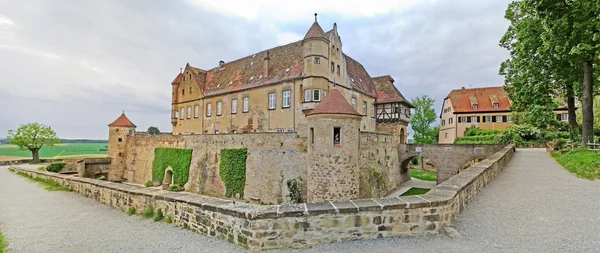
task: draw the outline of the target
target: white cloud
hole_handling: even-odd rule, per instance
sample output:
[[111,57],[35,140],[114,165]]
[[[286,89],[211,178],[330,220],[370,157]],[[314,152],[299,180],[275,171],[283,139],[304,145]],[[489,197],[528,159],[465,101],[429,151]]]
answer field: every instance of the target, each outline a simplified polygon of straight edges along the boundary
[[407,8],[415,2],[414,0],[379,0],[361,1],[357,0],[343,1],[329,1],[315,0],[293,1],[267,0],[244,1],[236,0],[187,0],[193,5],[223,14],[235,16],[250,20],[262,19],[272,21],[289,21],[310,18],[312,14],[321,12],[335,14],[347,17],[373,16],[379,14],[383,14],[395,10]]
[[298,34],[285,32],[283,33],[281,33],[277,34],[277,38],[278,44],[282,45],[294,42],[299,40],[302,39],[302,36]]

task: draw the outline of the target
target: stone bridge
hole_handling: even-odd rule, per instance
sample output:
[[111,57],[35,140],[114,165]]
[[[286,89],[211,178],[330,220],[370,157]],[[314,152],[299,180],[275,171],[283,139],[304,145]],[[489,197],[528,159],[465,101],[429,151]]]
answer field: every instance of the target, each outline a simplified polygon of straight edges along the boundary
[[458,174],[460,169],[466,164],[475,160],[482,160],[504,148],[504,144],[468,144],[400,144],[398,148],[398,156],[401,168],[401,175],[404,175],[403,181],[411,180],[408,171],[408,166],[412,158],[420,155],[430,161],[435,167],[437,171],[437,185]]

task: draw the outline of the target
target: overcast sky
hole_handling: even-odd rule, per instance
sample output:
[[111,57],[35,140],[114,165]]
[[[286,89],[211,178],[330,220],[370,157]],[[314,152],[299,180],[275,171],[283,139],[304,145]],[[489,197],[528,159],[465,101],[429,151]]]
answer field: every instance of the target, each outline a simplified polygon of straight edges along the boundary
[[217,65],[219,60],[231,61],[271,47],[301,39],[312,23],[316,11],[323,30],[328,30],[337,22],[344,52],[363,64],[371,76],[391,74],[400,90],[409,100],[424,93],[436,99],[436,113],[440,110],[441,102],[451,89],[466,87],[496,86],[504,83],[498,73],[499,65],[509,54],[497,45],[509,23],[502,17],[510,0],[414,0],[324,1],[320,0],[284,1],[277,0],[243,1],[181,0],[177,1],[107,0],[86,1],[68,0],[0,0],[0,138],[23,123],[38,122],[52,126],[60,138],[108,138],[108,125],[124,111],[141,131],[154,124],[163,131],[170,131],[170,82],[187,62],[199,68],[208,69]]

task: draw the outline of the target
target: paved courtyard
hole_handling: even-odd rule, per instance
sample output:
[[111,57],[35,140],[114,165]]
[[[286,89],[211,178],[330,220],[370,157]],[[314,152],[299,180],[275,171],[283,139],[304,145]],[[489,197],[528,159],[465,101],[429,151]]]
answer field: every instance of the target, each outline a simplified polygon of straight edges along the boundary
[[[391,238],[320,245],[305,251],[310,252],[536,252],[600,252],[600,181],[590,181],[578,178],[561,168],[543,149],[518,149],[511,161],[498,177],[485,188],[456,220],[454,226],[463,236],[462,240],[440,236]],[[0,226],[9,242],[8,252],[209,252],[245,252],[242,248],[163,223],[157,223],[134,216],[129,216],[122,212],[71,192],[48,192],[38,185],[11,173],[5,167],[0,167]],[[268,252],[297,252],[292,249]]]

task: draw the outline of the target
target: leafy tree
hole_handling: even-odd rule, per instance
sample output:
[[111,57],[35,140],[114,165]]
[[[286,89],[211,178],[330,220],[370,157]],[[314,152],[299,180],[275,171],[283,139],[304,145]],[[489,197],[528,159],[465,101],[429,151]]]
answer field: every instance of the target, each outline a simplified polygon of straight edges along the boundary
[[156,135],[160,134],[160,130],[156,127],[154,126],[150,126],[147,131],[148,135]]
[[435,111],[433,107],[435,100],[431,98],[426,95],[421,96],[413,99],[412,103],[415,107],[414,112],[411,116],[410,122],[414,131],[414,135],[413,137],[415,143],[435,143],[438,141],[434,138],[438,133],[430,125],[436,121],[436,115]]
[[[582,137],[583,143],[591,140],[593,125],[593,109],[594,65],[598,64],[598,52],[600,48],[600,1],[544,0],[518,0],[511,3],[506,12],[506,17],[511,23],[506,33],[500,42],[502,47],[507,48],[511,54],[511,58],[502,64],[500,72],[506,77],[506,82],[509,86],[508,91],[515,109],[523,109],[535,116],[530,119],[549,116],[551,114],[535,115],[541,111],[547,112],[552,104],[550,98],[554,95],[562,95],[567,97],[569,112],[570,124],[573,129],[577,126],[574,108],[575,104],[574,97],[579,96],[582,102]],[[545,120],[531,123],[539,127]]]
[[20,125],[17,130],[9,130],[7,139],[9,143],[19,146],[19,148],[23,149],[27,149],[31,151],[33,160],[34,163],[39,162],[39,150],[44,146],[53,146],[60,142],[55,133],[50,126],[45,125],[37,123],[27,123],[29,124]]

